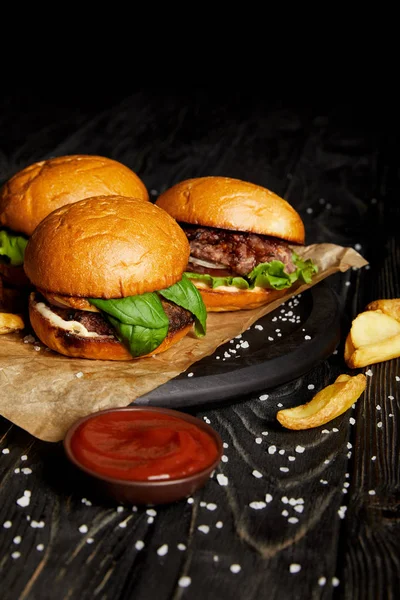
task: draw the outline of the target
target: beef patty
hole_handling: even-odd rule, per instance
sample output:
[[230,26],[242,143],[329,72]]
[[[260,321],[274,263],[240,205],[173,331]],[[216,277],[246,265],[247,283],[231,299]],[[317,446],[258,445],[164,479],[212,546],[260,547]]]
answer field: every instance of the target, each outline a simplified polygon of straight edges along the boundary
[[[61,308],[50,304],[52,311],[66,321],[76,321],[82,324],[88,331],[97,333],[98,335],[111,336],[117,339],[114,328],[102,314],[101,312],[92,312],[68,308]],[[194,318],[191,312],[165,299],[161,299],[162,306],[168,318],[169,322],[168,337],[173,334],[194,322]]]
[[[190,244],[191,256],[226,267],[227,271],[214,274],[219,275],[246,275],[259,264],[279,260],[284,264],[287,273],[295,272],[296,268],[292,260],[292,251],[288,245],[280,239],[248,232],[240,232],[208,227],[199,227],[181,223]],[[213,269],[208,270],[191,263],[191,271],[215,273]]]

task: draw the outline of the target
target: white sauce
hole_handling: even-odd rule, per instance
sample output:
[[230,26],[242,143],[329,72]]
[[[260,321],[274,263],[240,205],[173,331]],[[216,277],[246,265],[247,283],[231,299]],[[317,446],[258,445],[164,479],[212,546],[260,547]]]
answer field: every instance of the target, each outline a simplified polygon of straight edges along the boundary
[[215,291],[219,291],[230,292],[234,293],[241,292],[253,293],[263,291],[267,291],[263,288],[258,286],[251,289],[242,289],[235,286],[224,286],[222,285],[215,288],[210,288],[206,283],[195,280],[191,280],[197,288],[208,289]]
[[60,316],[54,313],[46,304],[42,302],[38,302],[35,306],[39,313],[45,318],[50,321],[51,324],[56,327],[61,328],[74,334],[81,337],[87,337],[91,338],[98,337],[112,337],[110,336],[99,335],[98,333],[88,331],[85,326],[80,323],[76,321],[67,321],[63,320]]

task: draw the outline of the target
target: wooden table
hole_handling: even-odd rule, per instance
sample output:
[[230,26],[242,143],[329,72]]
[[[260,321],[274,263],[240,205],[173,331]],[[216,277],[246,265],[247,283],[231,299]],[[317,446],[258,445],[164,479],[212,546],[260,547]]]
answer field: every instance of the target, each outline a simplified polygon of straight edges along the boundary
[[[58,101],[12,96],[1,99],[0,177],[3,182],[20,168],[45,157],[76,153],[99,154],[120,160],[141,175],[154,200],[160,191],[178,181],[192,176],[225,175],[248,180],[268,187],[292,203],[305,221],[308,243],[327,242],[353,247],[369,261],[369,267],[332,276],[328,281],[340,301],[342,337],[336,352],[294,381],[216,406],[197,407],[190,412],[208,420],[225,441],[225,457],[218,470],[227,485],[220,485],[216,476],[189,500],[152,509],[95,501],[79,475],[65,460],[61,445],[39,441],[1,417],[0,422],[0,596],[2,600],[171,599],[209,600],[232,599],[306,600],[315,599],[387,600],[399,597],[400,548],[399,501],[400,496],[399,441],[400,362],[396,359],[358,370],[367,375],[367,389],[354,408],[321,428],[296,432],[283,430],[276,421],[277,408],[303,403],[340,373],[349,373],[343,359],[343,342],[352,319],[371,299],[400,297],[400,215],[397,131],[389,119],[349,105],[336,108],[327,103],[274,105],[265,97],[229,97],[204,91],[182,93],[153,89],[105,97],[101,101],[72,94]],[[21,506],[17,501],[29,490],[29,505]]]

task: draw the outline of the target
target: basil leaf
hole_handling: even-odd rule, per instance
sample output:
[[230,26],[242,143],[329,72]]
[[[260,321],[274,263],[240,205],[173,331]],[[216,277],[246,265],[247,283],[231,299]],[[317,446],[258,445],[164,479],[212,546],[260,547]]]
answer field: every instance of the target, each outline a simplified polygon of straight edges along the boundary
[[161,301],[156,293],[145,293],[145,294],[118,299],[105,300],[101,299],[89,299],[89,302],[102,311],[115,329],[118,339],[127,346],[132,356],[136,357],[150,353],[160,345],[167,335],[169,326],[168,318],[162,307]]
[[4,261],[14,266],[19,266],[23,264],[25,250],[28,240],[25,236],[12,234],[4,230],[0,230],[0,256],[4,257]]
[[108,319],[115,329],[118,338],[122,343],[128,347],[130,353],[135,357],[139,357],[151,353],[161,344],[168,334],[168,323],[166,326],[158,328],[151,328],[135,325],[137,326],[125,324],[108,315]]
[[206,327],[207,313],[206,308],[200,293],[188,278],[183,274],[182,279],[178,282],[168,288],[158,291],[162,296],[168,300],[189,311],[195,316],[195,333],[197,337],[203,337],[206,332]]

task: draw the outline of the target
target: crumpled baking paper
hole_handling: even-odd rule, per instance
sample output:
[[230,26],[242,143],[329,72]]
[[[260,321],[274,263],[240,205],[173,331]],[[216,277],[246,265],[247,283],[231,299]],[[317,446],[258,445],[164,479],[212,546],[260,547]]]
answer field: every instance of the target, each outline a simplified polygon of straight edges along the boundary
[[130,405],[137,398],[160,386],[188,369],[192,364],[213,353],[220,346],[247,330],[252,324],[290,298],[304,291],[336,272],[344,272],[352,267],[361,268],[369,263],[353,249],[332,244],[316,244],[295,249],[302,258],[312,258],[319,268],[318,274],[314,277],[311,285],[301,285],[267,306],[253,310],[224,313],[208,313],[206,336],[198,339],[192,333],[162,354],[131,361],[102,361],[68,358],[51,351],[38,341],[27,343],[27,336],[31,333],[29,327],[21,333],[9,334],[0,336],[0,414],[7,419],[41,440],[55,442],[62,440],[70,426],[78,419],[99,410]]

